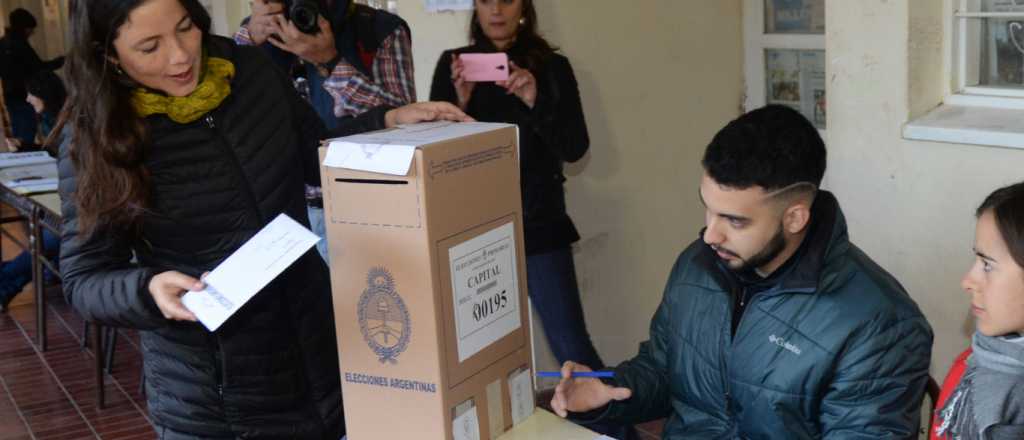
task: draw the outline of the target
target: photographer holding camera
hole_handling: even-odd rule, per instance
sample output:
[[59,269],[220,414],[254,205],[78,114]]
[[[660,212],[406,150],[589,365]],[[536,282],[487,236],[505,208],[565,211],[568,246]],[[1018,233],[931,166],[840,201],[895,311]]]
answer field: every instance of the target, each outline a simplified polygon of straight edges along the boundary
[[[298,71],[306,80],[309,101],[329,130],[333,130],[341,119],[361,114],[378,106],[399,107],[415,101],[415,92],[410,30],[404,20],[392,14],[355,3],[351,0],[252,0],[252,15],[234,36],[236,43],[243,45],[262,45],[287,72]],[[321,188],[306,187],[307,203],[312,231],[325,238]],[[321,255],[327,260],[326,240],[322,240],[317,246]]]

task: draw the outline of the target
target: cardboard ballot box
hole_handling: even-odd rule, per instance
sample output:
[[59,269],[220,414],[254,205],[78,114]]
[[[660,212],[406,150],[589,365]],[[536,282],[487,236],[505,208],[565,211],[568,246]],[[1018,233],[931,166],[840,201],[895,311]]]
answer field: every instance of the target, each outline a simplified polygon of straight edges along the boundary
[[429,123],[331,140],[321,149],[323,193],[346,422],[350,440],[404,439],[433,440],[493,439],[534,412],[519,168],[517,127],[505,124],[469,123]]

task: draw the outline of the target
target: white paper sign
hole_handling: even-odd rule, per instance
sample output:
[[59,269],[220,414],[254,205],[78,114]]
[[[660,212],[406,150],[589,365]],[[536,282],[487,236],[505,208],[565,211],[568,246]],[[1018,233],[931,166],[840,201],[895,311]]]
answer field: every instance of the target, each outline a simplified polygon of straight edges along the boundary
[[407,175],[415,152],[415,146],[403,145],[391,145],[368,143],[359,143],[347,141],[332,141],[329,145],[324,161],[324,165],[330,167],[352,169],[401,176]]
[[453,419],[453,434],[454,440],[480,440],[480,436],[479,423],[476,406],[472,406],[462,414]]
[[514,426],[518,424],[533,414],[535,407],[535,400],[533,391],[531,370],[526,369],[514,374],[509,379],[510,396],[512,417]]
[[425,5],[425,9],[429,12],[464,10],[473,10],[474,0],[424,0]]
[[319,237],[286,215],[281,214],[266,226],[212,271],[204,280],[207,286],[204,290],[187,292],[182,298],[183,303],[210,331],[214,331],[264,287],[319,241]]
[[456,325],[459,362],[463,362],[489,345],[519,328],[521,324],[520,317],[516,253],[513,223],[510,222],[449,249],[449,254]]

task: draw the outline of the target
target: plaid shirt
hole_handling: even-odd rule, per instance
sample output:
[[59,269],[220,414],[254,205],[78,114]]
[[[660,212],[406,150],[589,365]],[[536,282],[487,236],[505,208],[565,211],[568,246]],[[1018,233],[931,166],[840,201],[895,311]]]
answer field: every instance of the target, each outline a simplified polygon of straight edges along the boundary
[[[404,26],[399,26],[394,32],[383,40],[376,51],[372,65],[372,74],[373,78],[369,78],[347,60],[342,59],[336,64],[328,78],[324,81],[323,86],[333,99],[333,112],[338,117],[355,116],[381,105],[387,105],[398,107],[414,102],[416,94],[415,88],[410,36]],[[308,204],[318,207],[322,207],[322,188],[306,185],[305,194]],[[248,29],[243,25],[234,36],[234,41],[240,45],[253,45]]]
[[[338,62],[324,83],[324,88],[333,98],[335,115],[339,117],[357,115],[381,105],[400,106],[415,102],[415,89],[410,35],[403,26],[399,26],[394,32],[382,41],[375,55],[372,65],[372,78],[367,77],[347,60],[343,59]],[[235,42],[241,45],[253,45],[250,35],[247,27],[241,27],[234,36]]]

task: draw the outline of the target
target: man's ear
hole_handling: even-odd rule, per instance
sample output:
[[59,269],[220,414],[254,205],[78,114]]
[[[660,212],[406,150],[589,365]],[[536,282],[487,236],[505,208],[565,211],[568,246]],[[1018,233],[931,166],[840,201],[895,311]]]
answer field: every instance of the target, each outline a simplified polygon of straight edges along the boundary
[[809,225],[811,212],[811,202],[802,198],[786,208],[783,217],[783,227],[788,234],[797,234],[803,231]]

